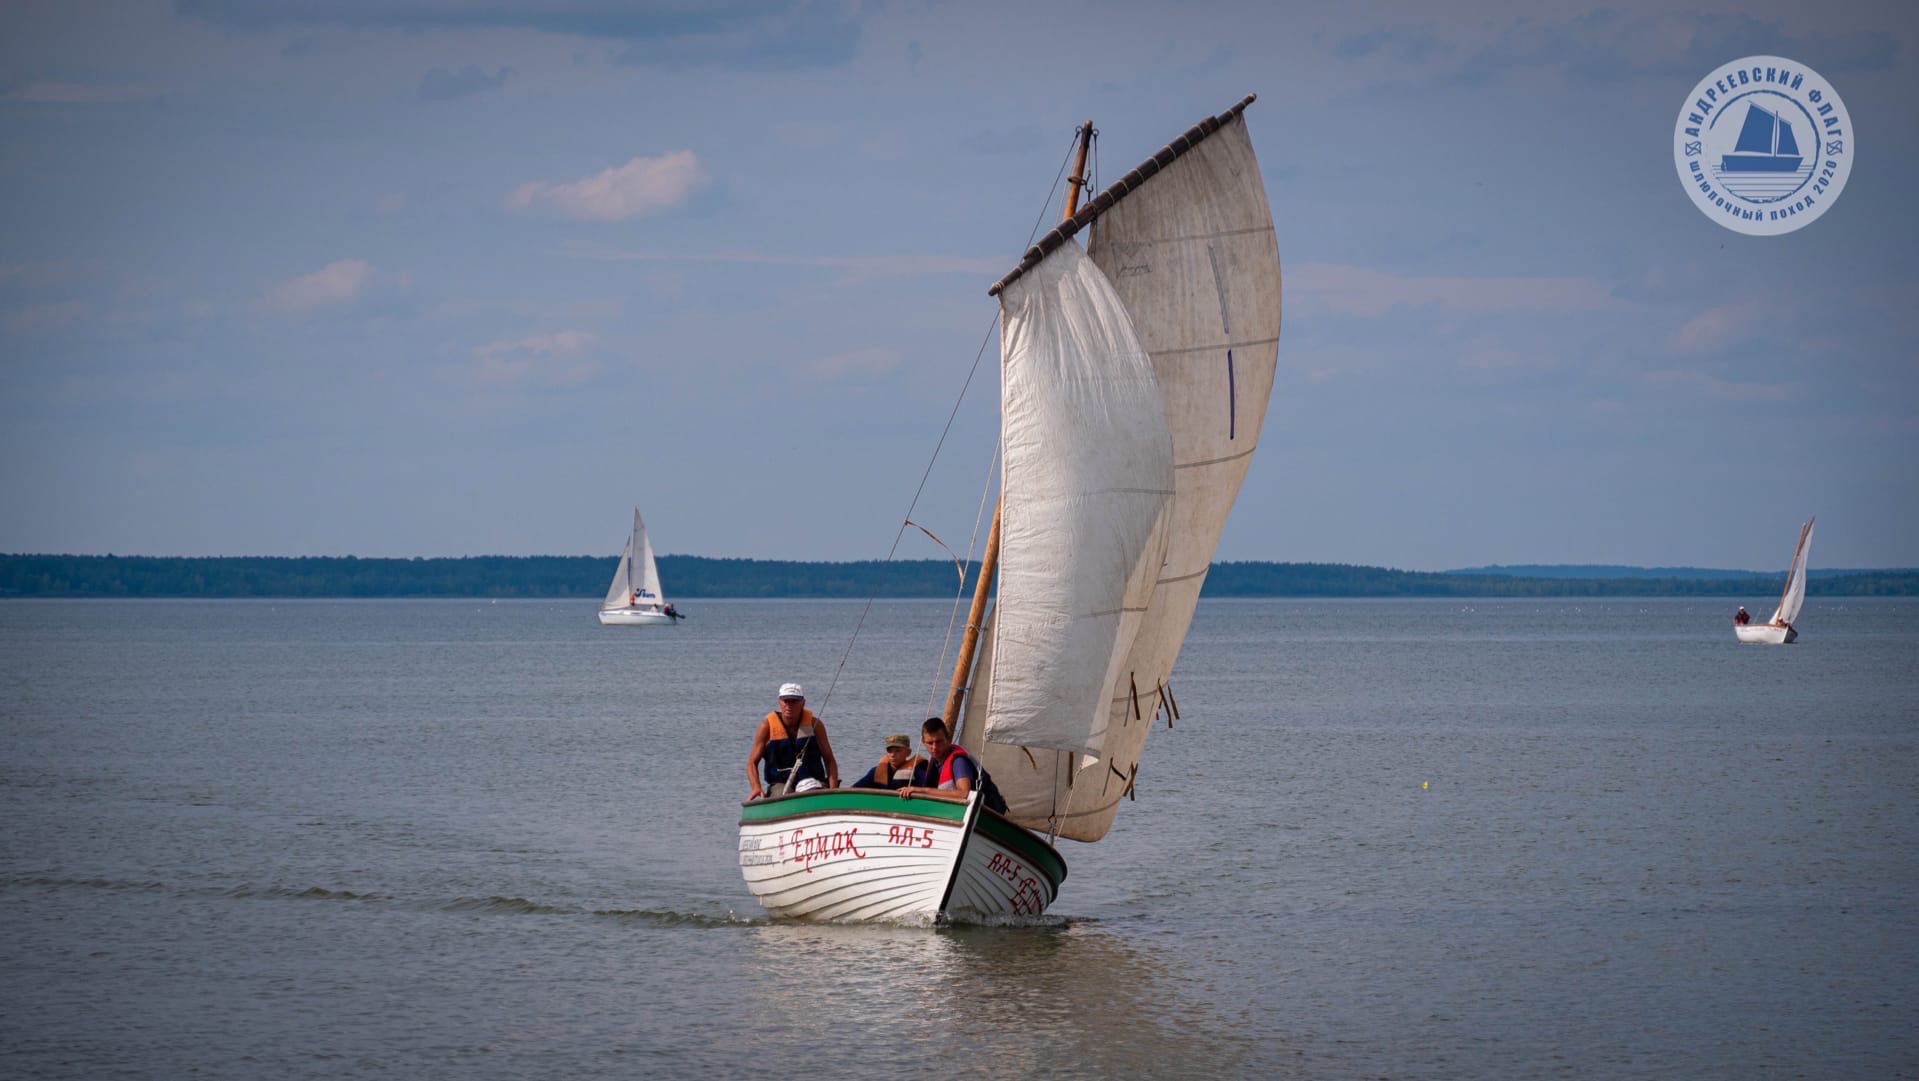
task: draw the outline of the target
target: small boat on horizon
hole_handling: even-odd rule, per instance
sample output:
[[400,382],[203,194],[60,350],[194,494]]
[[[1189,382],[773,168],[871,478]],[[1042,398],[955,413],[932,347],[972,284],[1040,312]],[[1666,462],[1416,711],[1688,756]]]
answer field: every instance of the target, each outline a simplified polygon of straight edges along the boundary
[[1770,644],[1789,644],[1797,641],[1798,633],[1794,624],[1801,610],[1805,595],[1810,541],[1817,516],[1802,525],[1779,604],[1770,620],[1763,624],[1734,622],[1736,638],[1743,643]]
[[638,509],[634,508],[632,530],[598,615],[601,625],[625,626],[670,625],[684,617],[664,598],[653,550]]

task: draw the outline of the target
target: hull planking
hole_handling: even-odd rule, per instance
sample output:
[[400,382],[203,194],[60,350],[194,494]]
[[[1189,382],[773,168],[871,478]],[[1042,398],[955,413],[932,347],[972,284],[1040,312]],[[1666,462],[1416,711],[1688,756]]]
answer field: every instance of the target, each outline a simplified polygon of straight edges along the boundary
[[773,915],[797,919],[849,922],[931,923],[946,920],[972,921],[1039,915],[1051,904],[1066,873],[1064,861],[1033,834],[982,808],[976,795],[966,803],[924,798],[903,799],[890,790],[838,789],[750,802],[742,806],[739,849],[743,876],[757,901]]

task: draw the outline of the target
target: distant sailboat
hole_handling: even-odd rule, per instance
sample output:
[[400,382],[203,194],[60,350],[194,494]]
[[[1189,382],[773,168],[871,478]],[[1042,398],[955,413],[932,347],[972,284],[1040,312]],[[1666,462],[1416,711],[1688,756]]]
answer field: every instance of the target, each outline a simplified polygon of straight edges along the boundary
[[635,507],[631,534],[599,613],[599,620],[604,625],[649,625],[672,624],[682,617],[664,599],[652,547],[639,512]]
[[1790,124],[1787,120],[1753,102],[1749,108],[1733,152],[1721,156],[1721,172],[1764,173],[1792,173],[1799,169],[1803,160]]
[[1736,636],[1742,643],[1785,644],[1795,642],[1798,636],[1794,623],[1800,613],[1805,595],[1810,542],[1816,517],[1803,524],[1788,572],[1786,584],[1778,607],[1770,620],[1764,624],[1734,624]]

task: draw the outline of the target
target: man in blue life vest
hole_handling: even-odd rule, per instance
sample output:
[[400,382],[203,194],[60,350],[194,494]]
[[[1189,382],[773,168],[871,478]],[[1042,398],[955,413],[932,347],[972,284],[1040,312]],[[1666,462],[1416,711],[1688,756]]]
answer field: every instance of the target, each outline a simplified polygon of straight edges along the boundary
[[766,715],[756,730],[746,768],[751,788],[751,800],[787,794],[789,790],[794,793],[839,787],[839,774],[824,723],[806,708],[802,685],[790,682],[780,686],[777,710]]
[[977,785],[981,790],[983,799],[989,809],[1004,813],[1007,806],[991,779],[962,747],[953,742],[944,721],[938,717],[930,717],[922,724],[922,741],[928,751],[928,758],[924,765],[915,771],[914,782],[898,790],[902,798],[932,790],[942,790],[963,795],[969,794]]
[[852,788],[898,789],[906,786],[912,782],[918,769],[924,764],[924,760],[912,755],[910,738],[903,733],[886,736],[884,756],[877,765],[852,784]]

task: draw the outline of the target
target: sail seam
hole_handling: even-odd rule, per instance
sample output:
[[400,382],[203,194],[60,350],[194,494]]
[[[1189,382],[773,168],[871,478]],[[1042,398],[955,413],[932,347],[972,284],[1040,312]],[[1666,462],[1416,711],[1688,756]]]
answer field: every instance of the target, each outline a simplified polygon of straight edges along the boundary
[[1277,235],[1275,229],[1270,226],[1256,226],[1206,233],[1184,234],[1169,235],[1165,237],[1130,240],[1126,241],[1122,250],[1129,251],[1146,246],[1190,243],[1265,233]]
[[1213,459],[1184,463],[1175,463],[1175,469],[1195,468],[1228,462],[1247,457],[1254,452],[1252,447],[1240,453]]
[[1099,815],[1116,806],[1123,796],[1113,798],[1110,802],[1078,812],[1070,812],[1057,815],[1061,819],[1071,819]]
[[1245,341],[1230,341],[1176,349],[1149,350],[1149,354],[1155,358],[1185,354],[1214,352],[1223,348],[1228,350],[1267,345],[1276,345],[1279,340],[1277,335],[1269,338]]
[[1208,572],[1207,568],[1202,570],[1184,575],[1170,578],[1161,578],[1156,581],[1156,585],[1161,585],[1174,584],[1205,576]]

